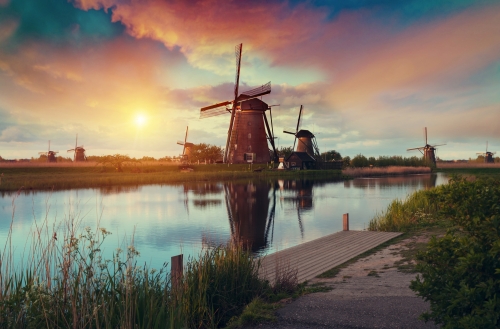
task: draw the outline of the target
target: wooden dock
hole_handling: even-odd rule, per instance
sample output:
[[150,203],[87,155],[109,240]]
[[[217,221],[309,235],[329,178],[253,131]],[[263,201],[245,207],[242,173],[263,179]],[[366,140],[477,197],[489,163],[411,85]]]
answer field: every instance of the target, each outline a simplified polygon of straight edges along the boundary
[[402,234],[398,232],[351,231],[350,231],[347,230],[339,232],[308,242],[261,257],[261,267],[260,276],[273,282],[276,275],[276,269],[281,267],[298,270],[298,278],[299,282],[309,280],[324,272],[349,260],[381,244]]

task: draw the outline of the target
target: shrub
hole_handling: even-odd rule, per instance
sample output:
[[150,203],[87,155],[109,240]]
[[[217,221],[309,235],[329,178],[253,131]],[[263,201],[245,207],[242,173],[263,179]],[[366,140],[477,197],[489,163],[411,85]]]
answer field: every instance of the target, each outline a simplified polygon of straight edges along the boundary
[[432,320],[446,328],[500,328],[500,180],[478,180],[471,182],[461,178],[453,178],[450,182],[436,197],[441,213],[455,225],[454,229],[450,229],[442,239],[432,238],[426,251],[417,255],[420,262],[417,266],[417,271],[421,273],[411,284],[411,288],[419,295],[430,302],[430,311],[423,314],[424,320]]

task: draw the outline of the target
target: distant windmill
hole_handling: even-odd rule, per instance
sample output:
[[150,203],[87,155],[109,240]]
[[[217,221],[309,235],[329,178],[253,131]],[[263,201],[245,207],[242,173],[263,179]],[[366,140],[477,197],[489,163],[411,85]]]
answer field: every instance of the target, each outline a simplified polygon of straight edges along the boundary
[[[303,107],[301,104],[297,123],[295,131],[291,129],[283,130],[284,133],[290,134],[295,136],[293,148],[294,152],[305,152],[315,159],[320,159],[320,154],[319,149],[316,142],[314,134],[308,130],[300,129],[300,123],[302,115]],[[296,143],[298,138],[298,142],[296,150],[295,147]]]
[[83,146],[78,146],[77,144],[78,137],[78,133],[76,136],[76,140],[74,149],[67,150],[67,152],[74,152],[74,162],[80,162],[88,160],[85,154],[85,150]]
[[428,143],[427,134],[427,127],[424,128],[425,142],[425,146],[416,148],[411,148],[406,150],[408,151],[415,150],[419,150],[423,155],[425,160],[429,161],[433,164],[436,165],[436,159],[435,155],[436,147],[446,145],[446,144],[433,145],[429,145]]
[[186,128],[185,138],[184,141],[177,141],[178,146],[179,145],[183,145],[182,161],[188,163],[191,159],[192,150],[194,145],[193,143],[187,142],[188,134],[188,125]]
[[497,153],[495,152],[489,152],[488,149],[488,142],[486,142],[486,152],[482,153],[475,153],[478,155],[482,155],[484,158],[484,162],[487,163],[494,163],[493,155]]
[[272,126],[272,113],[271,116],[271,128],[270,128],[265,111],[272,109],[269,105],[257,98],[271,92],[271,82],[254,89],[238,94],[241,62],[242,44],[235,46],[236,64],[236,74],[234,92],[234,97],[232,101],[226,101],[209,106],[200,109],[200,118],[210,117],[227,113],[231,113],[227,139],[224,151],[224,163],[244,163],[249,162],[262,163],[270,161],[268,142],[270,142],[276,162],[278,158],[274,142],[274,136]]
[[48,151],[46,152],[39,152],[40,155],[46,155],[47,157],[47,162],[57,162],[55,154],[59,153],[59,151],[51,151],[50,148],[50,139],[48,142]]

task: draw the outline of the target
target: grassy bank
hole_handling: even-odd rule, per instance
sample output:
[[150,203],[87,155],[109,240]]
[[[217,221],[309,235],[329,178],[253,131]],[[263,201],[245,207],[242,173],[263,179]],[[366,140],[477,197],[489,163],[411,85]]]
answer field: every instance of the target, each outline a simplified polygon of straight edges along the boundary
[[243,179],[294,178],[321,178],[342,179],[341,171],[333,170],[285,171],[269,170],[266,165],[231,165],[217,164],[192,166],[193,171],[182,173],[177,165],[145,164],[134,166],[123,167],[123,172],[118,172],[112,168],[99,166],[89,163],[85,165],[76,164],[76,166],[64,164],[55,166],[43,165],[8,165],[0,166],[0,191],[16,191],[20,189],[31,190],[53,190],[83,188],[97,188],[115,186],[132,186],[154,184],[169,184],[212,180],[223,181]]
[[8,238],[5,243],[0,259],[0,328],[219,328],[227,325],[236,326],[262,320],[263,315],[273,318],[269,311],[273,301],[301,290],[293,273],[272,286],[258,277],[259,263],[239,244],[203,250],[196,259],[189,259],[184,269],[184,274],[173,284],[166,265],[156,270],[135,262],[138,252],[132,244],[124,251],[117,249],[111,259],[105,259],[101,247],[109,232],[103,228],[80,228],[77,220],[68,220],[63,223],[65,233],[58,236],[47,222],[37,224],[22,259],[15,257]]

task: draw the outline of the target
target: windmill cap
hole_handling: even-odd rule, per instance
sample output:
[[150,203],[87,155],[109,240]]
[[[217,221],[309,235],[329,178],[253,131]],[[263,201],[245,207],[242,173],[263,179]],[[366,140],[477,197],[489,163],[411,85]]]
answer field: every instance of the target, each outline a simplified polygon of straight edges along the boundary
[[296,135],[297,138],[307,137],[312,138],[316,137],[315,136],[313,133],[308,130],[299,130]]
[[269,108],[268,104],[260,100],[260,99],[255,98],[245,101],[244,100],[241,104],[241,109],[242,111],[249,110],[256,110],[265,111],[269,109]]

